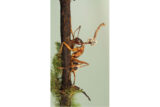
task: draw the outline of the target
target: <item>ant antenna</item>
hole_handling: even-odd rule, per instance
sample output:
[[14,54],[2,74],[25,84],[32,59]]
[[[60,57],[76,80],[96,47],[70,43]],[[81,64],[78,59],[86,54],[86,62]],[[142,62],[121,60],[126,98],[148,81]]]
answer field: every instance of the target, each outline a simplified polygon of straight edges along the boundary
[[104,23],[101,23],[96,30],[94,35],[93,40],[95,40],[97,36],[98,31],[99,31],[102,26],[106,26],[105,25]]
[[79,37],[79,33],[81,28],[81,24],[74,32],[73,34],[74,36],[76,32],[78,29],[78,33],[77,37]]
[[71,33],[74,40],[74,36],[75,37],[72,29],[71,18],[70,16],[70,21],[71,29]]
[[87,42],[84,43],[86,44],[90,44],[92,46],[96,45],[97,41],[96,40],[97,34],[101,27],[106,25],[103,23],[101,23],[96,30],[93,38],[89,38]]
[[71,27],[71,33],[74,40],[74,34],[72,30],[72,29]]

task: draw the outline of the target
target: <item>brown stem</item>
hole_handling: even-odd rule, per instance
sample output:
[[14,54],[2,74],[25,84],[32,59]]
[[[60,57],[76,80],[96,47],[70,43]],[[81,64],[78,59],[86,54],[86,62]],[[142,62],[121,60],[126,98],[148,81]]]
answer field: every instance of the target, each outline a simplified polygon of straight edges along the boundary
[[[60,10],[61,22],[61,43],[65,42],[65,43],[69,44],[70,38],[71,28],[71,24],[70,17],[71,19],[70,6],[70,0],[60,0],[60,6],[61,12]],[[64,91],[68,89],[70,89],[70,88],[72,84],[71,81],[70,70],[69,68],[67,69],[63,69],[62,78],[61,90]],[[63,48],[62,55],[62,65],[63,67],[67,67],[71,65],[71,57],[70,53],[71,54],[69,50],[64,46]],[[70,107],[71,105],[71,99],[69,94],[61,94],[60,106],[63,107]]]

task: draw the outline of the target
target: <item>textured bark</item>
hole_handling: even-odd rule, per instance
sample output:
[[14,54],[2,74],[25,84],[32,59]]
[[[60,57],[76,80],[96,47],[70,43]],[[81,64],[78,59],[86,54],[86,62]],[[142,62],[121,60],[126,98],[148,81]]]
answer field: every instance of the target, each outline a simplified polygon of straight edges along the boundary
[[[71,19],[70,6],[70,0],[60,0],[60,4],[61,12],[60,11],[61,19],[61,43],[66,42],[68,44],[69,44],[70,38],[71,28],[71,24],[70,17]],[[68,89],[70,89],[70,88],[72,84],[71,82],[70,69],[63,69],[62,78],[62,83],[61,90],[64,91]],[[62,52],[62,65],[63,67],[67,67],[71,65],[71,53],[64,45]],[[61,97],[60,106],[63,107],[70,107],[71,105],[71,99],[68,94],[62,94]]]

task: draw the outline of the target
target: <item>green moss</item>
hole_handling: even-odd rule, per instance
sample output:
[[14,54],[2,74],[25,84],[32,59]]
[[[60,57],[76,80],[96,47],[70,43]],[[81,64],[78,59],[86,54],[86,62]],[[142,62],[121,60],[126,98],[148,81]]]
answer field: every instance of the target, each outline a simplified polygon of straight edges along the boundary
[[60,54],[58,54],[60,47],[60,43],[56,42],[57,51],[57,55],[56,53],[52,60],[51,69],[51,83],[50,81],[51,85],[51,92],[52,94],[55,98],[56,99],[55,104],[57,107],[59,107],[60,98],[61,98],[60,94],[61,80],[62,70],[58,69],[58,67],[61,67],[61,61]]
[[62,67],[61,64],[62,63],[60,54],[58,53],[61,45],[59,42],[54,43],[56,44],[56,48],[57,52],[54,56],[52,60],[51,67],[51,92],[53,96],[54,96],[56,100],[55,101],[55,105],[56,107],[60,107],[61,94],[63,94],[61,93],[69,95],[69,97],[71,100],[71,107],[80,107],[80,104],[76,102],[75,95],[78,93],[83,93],[90,101],[90,98],[88,96],[83,90],[76,86],[73,86],[69,89],[67,89],[63,92],[60,91],[62,78],[62,70],[58,68],[61,67]]

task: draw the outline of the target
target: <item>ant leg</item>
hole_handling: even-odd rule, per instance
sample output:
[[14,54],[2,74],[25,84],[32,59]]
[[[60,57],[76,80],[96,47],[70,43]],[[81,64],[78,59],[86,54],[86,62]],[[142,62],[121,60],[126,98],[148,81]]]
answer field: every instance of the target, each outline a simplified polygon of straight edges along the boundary
[[[77,67],[77,69],[80,68],[90,65],[88,64],[84,65],[80,64],[76,64],[78,65],[74,65],[69,68],[72,68]],[[64,69],[65,69],[65,68],[64,67]]]
[[73,68],[78,66],[71,65],[73,66],[65,67],[59,67],[57,68],[62,70],[63,69]]
[[[75,59],[73,58],[75,62],[79,63],[81,64],[73,65],[70,67],[74,69],[74,67],[76,67],[78,68],[76,69],[81,68],[85,66],[88,66],[89,64],[87,62],[81,61],[77,59]],[[75,85],[76,75],[75,74],[76,70],[71,71],[73,72],[74,78],[73,85]],[[86,65],[81,65],[84,64]]]
[[60,70],[71,68],[78,67],[76,68],[81,68],[89,65],[90,64],[85,65],[79,64],[75,65],[73,65],[69,67],[58,67],[58,69],[62,69]]
[[74,84],[75,86],[76,75],[75,76],[75,71],[72,71],[74,76],[73,86]]
[[67,69],[64,67],[58,67],[58,69],[62,70],[63,69]]
[[63,42],[60,48],[59,54],[60,53],[62,53],[63,44],[64,45],[71,51],[73,50],[71,48],[67,43]]
[[78,67],[76,68],[81,68],[85,66],[86,66],[88,65],[76,64],[78,65],[74,65],[67,67],[58,67],[58,69],[62,69],[60,70],[71,68]]
[[[65,69],[77,67],[77,68],[81,68],[89,65],[87,62],[81,61],[75,58],[72,58],[72,62],[73,61],[77,62],[77,64],[72,64],[71,66],[67,67],[58,67],[58,69]],[[81,64],[78,64],[79,63]],[[84,64],[86,65],[83,65]]]
[[79,46],[78,48],[74,48],[72,49],[67,43],[63,42],[60,48],[59,54],[63,53],[62,52],[63,45],[65,45],[67,48],[68,49],[73,52],[75,52],[79,50]]
[[[74,76],[73,85],[75,85],[76,75],[75,76],[75,71],[70,71],[72,72]],[[67,69],[64,67],[59,67],[59,69]]]
[[[81,61],[75,58],[72,58],[72,60],[78,63],[81,63],[77,65],[82,65],[83,66],[78,66],[81,67],[90,65],[86,62],[82,61]],[[86,64],[84,65],[81,64]]]

